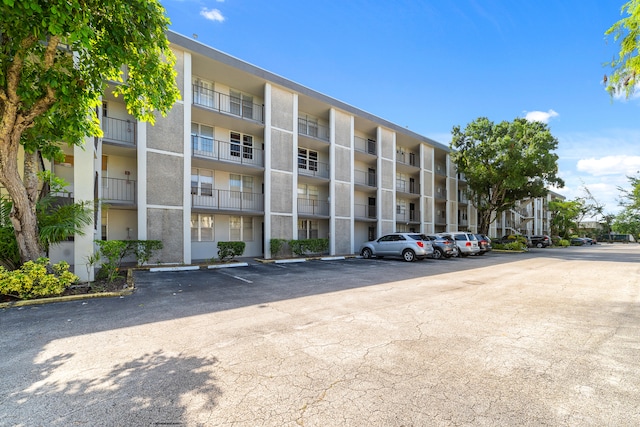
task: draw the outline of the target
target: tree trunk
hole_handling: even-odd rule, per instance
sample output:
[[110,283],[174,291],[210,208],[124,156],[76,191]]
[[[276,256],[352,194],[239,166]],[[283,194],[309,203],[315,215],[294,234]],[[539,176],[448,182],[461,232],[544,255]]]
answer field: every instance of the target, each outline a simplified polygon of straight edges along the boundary
[[481,234],[488,235],[489,233],[489,229],[491,222],[492,211],[488,210],[478,211],[479,215],[479,233]]

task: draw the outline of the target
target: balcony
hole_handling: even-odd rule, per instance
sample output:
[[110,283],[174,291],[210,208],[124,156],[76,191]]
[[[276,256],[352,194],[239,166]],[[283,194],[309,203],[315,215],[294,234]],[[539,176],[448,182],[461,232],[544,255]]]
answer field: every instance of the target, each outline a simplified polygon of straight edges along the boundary
[[108,117],[103,117],[101,125],[103,132],[103,141],[113,142],[128,145],[135,146],[137,141],[136,132],[137,122],[132,119],[125,120]]
[[396,190],[404,193],[415,194],[420,194],[419,189],[419,184],[418,184],[414,181],[409,181],[397,179],[396,182]]
[[264,212],[264,194],[236,191],[212,189],[208,190],[210,194],[203,194],[207,190],[201,189],[201,195],[193,194],[198,191],[192,187],[192,208],[200,208],[216,210],[238,211],[243,212]]
[[417,157],[415,153],[405,152],[398,152],[396,155],[396,161],[399,163],[411,166],[417,167],[419,166]]
[[354,170],[354,183],[356,184],[363,185],[371,187],[377,187],[377,177],[375,172],[371,172],[359,170]]
[[407,211],[401,212],[396,212],[396,222],[418,222],[419,220],[419,212],[415,210],[411,210]]
[[314,199],[298,198],[298,214],[304,216],[320,216],[324,217],[329,215],[329,203],[325,201],[316,200]]
[[102,177],[102,201],[106,203],[127,204],[136,204],[136,180]]
[[191,135],[193,156],[215,160],[262,167],[264,166],[264,153],[262,149],[258,149],[252,146],[240,145],[242,144],[215,140],[211,138],[195,135]]
[[376,206],[358,204],[354,204],[354,217],[360,219],[365,219],[376,220]]
[[329,132],[329,127],[324,125],[319,124],[317,121],[306,119],[308,118],[298,117],[298,132],[299,134],[329,142],[330,139]]
[[376,155],[376,141],[370,139],[366,139],[356,136],[354,138],[354,146],[355,150],[361,152],[373,155]]
[[301,175],[309,176],[327,179],[329,178],[329,164],[313,160],[307,160],[298,158],[298,173]]
[[255,104],[247,100],[221,93],[215,91],[198,85],[193,85],[193,104],[202,107],[218,112],[232,115],[243,119],[250,120],[255,122],[264,123],[264,109],[263,105]]

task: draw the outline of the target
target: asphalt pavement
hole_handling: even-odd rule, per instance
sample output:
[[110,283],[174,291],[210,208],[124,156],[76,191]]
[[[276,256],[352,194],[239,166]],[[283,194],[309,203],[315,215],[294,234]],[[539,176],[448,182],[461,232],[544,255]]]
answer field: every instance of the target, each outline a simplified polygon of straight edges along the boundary
[[640,275],[640,245],[605,245],[535,250],[522,254],[492,253],[482,257],[406,262],[387,259],[353,259],[284,264],[251,264],[247,267],[181,272],[135,272],[136,291],[130,296],[0,309],[0,370],[4,382],[0,392],[0,426],[146,426],[169,425],[196,426],[542,426],[640,426]]

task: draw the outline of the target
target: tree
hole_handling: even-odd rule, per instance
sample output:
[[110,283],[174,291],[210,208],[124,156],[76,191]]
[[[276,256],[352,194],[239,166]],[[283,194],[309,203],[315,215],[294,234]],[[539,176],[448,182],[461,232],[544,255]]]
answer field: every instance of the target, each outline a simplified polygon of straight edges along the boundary
[[551,224],[553,233],[558,235],[565,239],[569,238],[572,231],[578,230],[578,220],[582,217],[584,210],[584,201],[581,199],[574,199],[576,200],[565,201],[557,200],[549,202],[549,209],[552,213]]
[[[165,35],[169,22],[157,0],[52,0],[45,2],[34,0],[2,0],[0,7],[0,183],[7,191],[12,200],[11,218],[22,262],[38,259],[45,250],[39,239],[36,205],[43,186],[37,175],[42,169],[42,159],[61,159],[63,144],[82,146],[85,136],[102,136],[95,112],[108,81],[119,82],[114,91],[115,96],[122,96],[130,113],[138,119],[153,123],[156,113],[166,114],[179,96],[175,81],[175,59]],[[20,146],[24,149],[23,163],[19,165]],[[128,71],[125,79],[124,68]]]
[[558,176],[557,155],[552,152],[558,145],[558,141],[551,133],[545,123],[531,122],[519,117],[512,122],[505,121],[495,124],[483,116],[472,122],[462,131],[458,125],[452,129],[451,156],[459,172],[463,174],[467,182],[470,200],[477,210],[479,217],[479,233],[488,234],[488,229],[496,214],[513,208],[518,201],[548,195],[547,185],[553,184],[562,187],[564,183]]
[[627,207],[624,209],[616,216],[612,225],[612,229],[615,233],[624,234],[632,234],[637,238],[640,234],[640,212],[637,210],[631,209]]
[[624,92],[627,98],[634,94],[640,73],[640,0],[630,0],[621,7],[621,14],[629,14],[617,22],[605,32],[606,37],[613,36],[615,42],[620,41],[620,50],[617,56],[612,59],[608,64],[613,70],[609,77],[605,76],[605,82],[608,91],[613,95]]
[[[67,184],[64,180],[55,177],[49,172],[42,173],[43,181],[50,183],[51,191],[39,198],[36,205],[36,212],[39,235],[38,239],[45,252],[53,244],[59,243],[76,234],[83,234],[83,226],[92,223],[92,202],[61,203],[55,195],[66,192],[65,188]],[[13,203],[7,197],[1,197],[0,202],[0,265],[11,270],[19,267],[21,260],[13,225],[9,219]]]

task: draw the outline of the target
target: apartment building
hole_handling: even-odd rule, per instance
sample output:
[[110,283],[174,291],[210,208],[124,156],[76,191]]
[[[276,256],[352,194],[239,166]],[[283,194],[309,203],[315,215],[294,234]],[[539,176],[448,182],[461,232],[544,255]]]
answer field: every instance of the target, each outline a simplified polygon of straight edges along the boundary
[[490,236],[495,237],[499,237],[510,234],[537,235],[551,235],[551,225],[552,213],[549,208],[549,202],[557,200],[565,200],[565,197],[550,190],[546,197],[534,198],[520,201],[515,208],[500,214],[492,224],[490,228]]
[[54,172],[71,183],[70,190],[76,200],[99,200],[94,226],[83,235],[52,249],[52,260],[66,259],[76,266],[76,273],[82,275],[86,257],[94,251],[93,239],[159,239],[165,244],[158,260],[165,263],[190,263],[216,257],[218,241],[245,241],[247,256],[270,258],[269,239],[329,238],[331,254],[356,254],[362,242],[393,231],[435,232],[477,228],[477,216],[467,201],[458,199],[465,184],[457,177],[448,146],[226,54],[178,33],[167,33],[177,60],[177,83],[182,96],[167,116],[158,118],[154,127],[130,117],[122,101],[106,91],[99,114],[104,134],[102,138],[88,138],[84,148],[72,148],[64,162],[53,165]]

